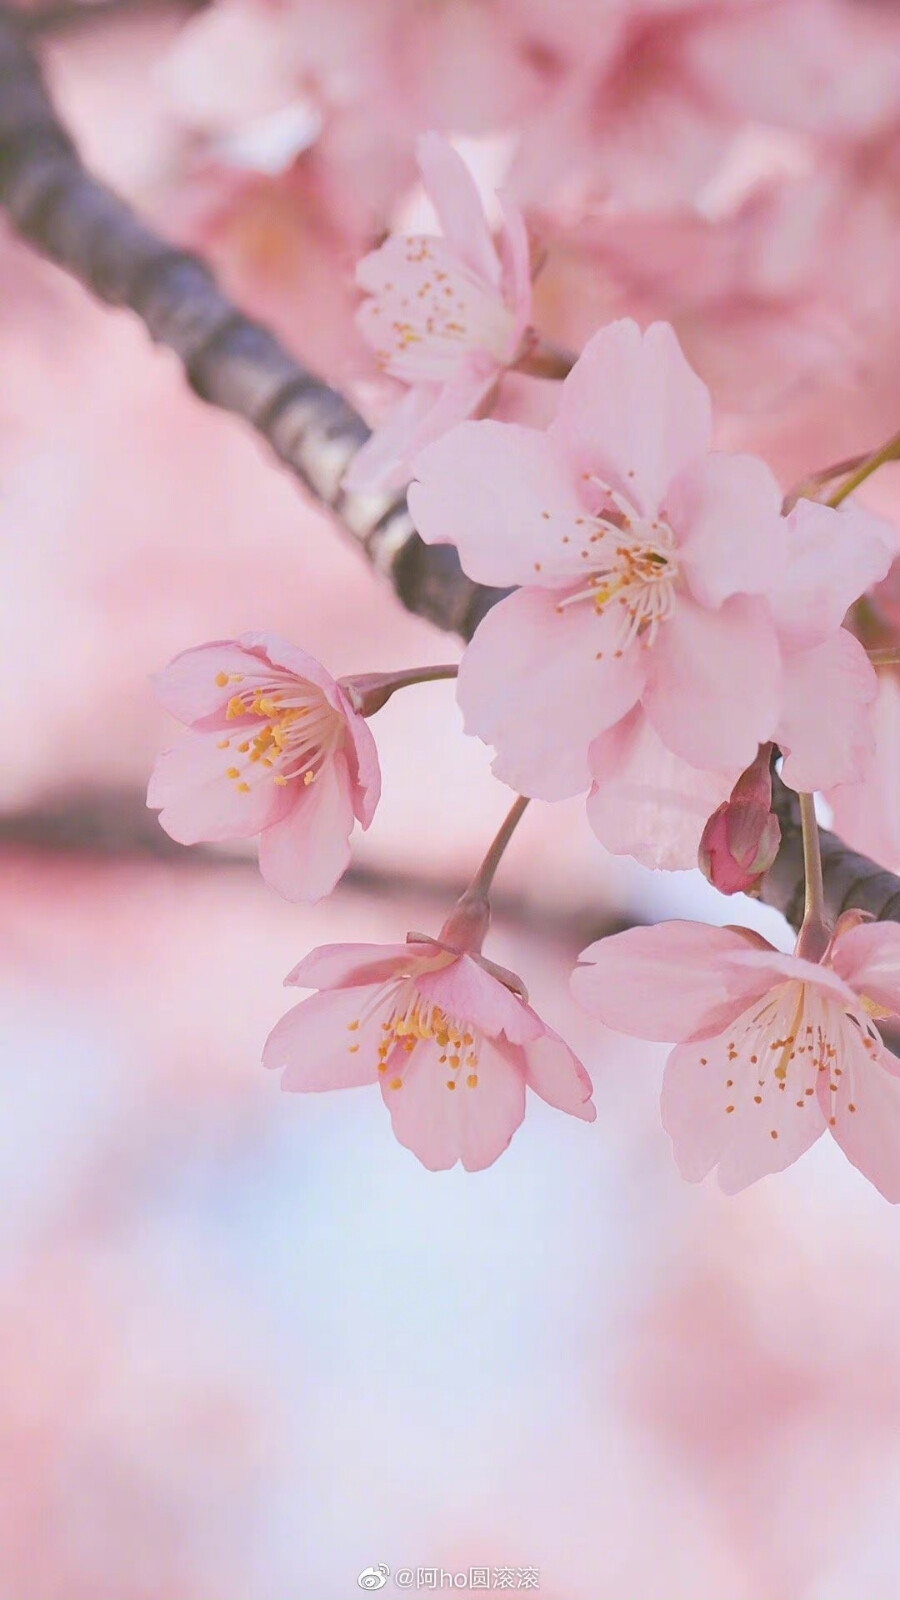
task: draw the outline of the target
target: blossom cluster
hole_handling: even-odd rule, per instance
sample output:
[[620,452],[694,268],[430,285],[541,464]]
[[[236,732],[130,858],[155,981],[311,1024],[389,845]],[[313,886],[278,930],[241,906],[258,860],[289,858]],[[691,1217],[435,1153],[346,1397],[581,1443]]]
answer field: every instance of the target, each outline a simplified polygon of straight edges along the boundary
[[[379,1084],[398,1139],[432,1169],[488,1167],[506,1147],[525,1113],[526,1089],[583,1121],[593,1120],[592,1086],[581,1062],[530,1006],[522,980],[484,956],[491,877],[525,802],[584,796],[590,825],[604,848],[665,870],[701,865],[722,893],[757,889],[779,846],[771,767],[793,791],[851,794],[866,783],[879,756],[878,677],[854,610],[900,554],[900,530],[845,493],[825,504],[815,488],[788,498],[762,457],[717,448],[711,398],[668,322],[618,318],[601,326],[568,361],[551,352],[534,325],[532,250],[520,210],[507,198],[497,239],[461,156],[436,133],[419,141],[419,162],[442,232],[391,237],[360,264],[362,333],[408,394],[354,462],[346,487],[357,490],[410,480],[409,507],[424,543],[454,545],[471,580],[512,590],[490,609],[461,656],[456,688],[466,730],[493,750],[493,773],[521,798],[470,888],[436,936],[413,933],[396,946],[324,946],[302,960],[285,982],[312,991],[273,1028],[263,1057],[291,1091]],[[623,932],[585,950],[573,977],[574,996],[608,1028],[674,1044],[663,1087],[663,1118],[684,1176],[695,1181],[715,1167],[729,1192],[790,1163],[828,1127],[851,1161],[891,1200],[900,1199],[900,1066],[876,1024],[900,1015],[900,931],[850,912],[830,926],[808,880],[811,910],[794,955],[783,955],[749,931],[680,923]],[[183,843],[259,837],[260,872],[286,898],[314,903],[333,889],[348,864],[352,830],[372,824],[382,781],[368,720],[395,690],[429,676],[427,669],[338,679],[300,649],[268,634],[250,633],[183,652],[157,679],[160,700],[189,730],[157,763],[147,797],[168,832]],[[544,428],[490,416],[506,372],[554,381],[553,417]],[[685,31],[694,70],[707,72],[726,35]],[[815,122],[813,71],[798,121]],[[872,100],[846,106],[848,124],[871,114]],[[585,80],[565,115],[587,116]],[[765,1],[734,10],[750,30]],[[729,94],[763,94],[763,84],[733,82]],[[723,100],[710,112],[716,128],[728,111]]]

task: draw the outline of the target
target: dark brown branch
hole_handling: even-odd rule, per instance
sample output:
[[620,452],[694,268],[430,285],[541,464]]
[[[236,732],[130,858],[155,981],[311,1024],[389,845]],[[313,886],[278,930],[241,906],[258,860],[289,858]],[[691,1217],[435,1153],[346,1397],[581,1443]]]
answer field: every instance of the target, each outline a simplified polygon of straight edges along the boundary
[[[176,354],[194,391],[205,401],[238,416],[251,425],[319,504],[330,509],[373,566],[389,579],[405,608],[466,639],[502,592],[476,585],[463,576],[456,553],[448,547],[425,547],[416,534],[404,502],[391,503],[344,493],[340,484],[348,463],[368,434],[364,422],[346,400],[300,364],[266,328],[246,316],[222,292],[207,264],[150,231],[123,201],[86,171],[74,146],[57,117],[18,15],[0,6],[0,201],[23,237],[100,299],[133,311],[153,338]],[[825,834],[825,884],[827,904],[832,915],[852,904],[900,921],[900,881]],[[783,790],[778,797],[785,843],[764,886],[763,898],[797,925],[802,894],[800,831],[795,805]]]

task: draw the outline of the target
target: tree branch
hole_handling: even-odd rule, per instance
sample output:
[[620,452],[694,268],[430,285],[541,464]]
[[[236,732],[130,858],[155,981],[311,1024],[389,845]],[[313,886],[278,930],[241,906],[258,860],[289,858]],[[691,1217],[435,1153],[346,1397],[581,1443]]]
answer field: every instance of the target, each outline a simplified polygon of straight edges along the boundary
[[[126,203],[88,173],[54,110],[19,16],[0,5],[0,200],[21,236],[100,299],[136,313],[152,338],[176,354],[193,389],[202,399],[247,421],[320,505],[328,508],[375,568],[390,581],[403,606],[444,630],[469,638],[488,609],[504,593],[467,580],[452,548],[425,546],[417,536],[404,502],[345,494],[340,483],[350,461],[369,433],[364,422],[346,400],[298,362],[268,329],[246,316],[222,291],[206,263],[160,237],[137,218]],[[826,903],[831,916],[853,904],[886,919],[900,920],[900,880],[825,833],[823,852]],[[763,887],[763,898],[798,927],[803,897],[800,829],[795,797],[776,784],[783,835],[782,850]]]

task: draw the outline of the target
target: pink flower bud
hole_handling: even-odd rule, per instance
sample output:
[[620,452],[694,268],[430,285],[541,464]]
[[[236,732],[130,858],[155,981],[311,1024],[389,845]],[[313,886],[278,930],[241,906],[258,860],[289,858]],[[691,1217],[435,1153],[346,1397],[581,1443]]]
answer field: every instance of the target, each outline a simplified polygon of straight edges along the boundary
[[781,841],[781,831],[778,819],[771,811],[772,793],[770,763],[771,745],[762,745],[756,759],[737,781],[729,799],[718,807],[706,823],[699,847],[698,863],[705,876],[723,894],[730,895],[739,892],[751,894],[757,892],[763,878],[775,860]]

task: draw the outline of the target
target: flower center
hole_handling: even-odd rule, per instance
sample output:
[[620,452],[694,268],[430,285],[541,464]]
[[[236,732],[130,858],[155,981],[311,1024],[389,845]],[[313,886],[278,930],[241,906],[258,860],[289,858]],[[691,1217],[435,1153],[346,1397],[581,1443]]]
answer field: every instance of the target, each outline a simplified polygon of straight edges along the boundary
[[598,615],[613,607],[620,608],[621,627],[614,654],[619,657],[636,639],[646,648],[652,647],[660,626],[672,614],[678,570],[673,531],[665,521],[638,518],[622,497],[607,489],[605,493],[611,503],[609,509],[586,520],[592,526],[580,555],[591,563],[585,582],[559,602],[556,610],[561,613],[571,605],[590,601]]
[[[859,1041],[870,1055],[880,1047],[880,1037],[863,1012],[848,1011],[839,999],[796,979],[773,988],[769,995],[738,1018],[730,1035],[721,1036],[726,1048],[726,1114],[737,1110],[739,1101],[773,1110],[773,1100],[785,1094],[796,1109],[803,1109],[815,1095],[821,1079],[826,1084],[830,1098],[830,1124],[835,1125],[835,1103],[845,1072],[850,1071],[848,1111],[856,1112],[852,1080],[852,1065],[842,1049],[848,1026],[859,1033]],[[700,1065],[707,1066],[716,1046],[700,1043]],[[771,1138],[778,1139],[779,1131],[772,1127]]]
[[[376,993],[362,1014],[347,1026],[354,1034],[383,1003],[387,993],[393,990],[391,1009],[381,1024],[381,1038],[377,1048],[379,1074],[391,1074],[389,1081],[392,1091],[401,1089],[409,1058],[420,1044],[432,1043],[438,1047],[437,1065],[445,1071],[445,1087],[454,1092],[462,1078],[469,1089],[478,1087],[478,1064],[481,1041],[480,1033],[468,1022],[448,1015],[442,1008],[421,994],[412,977],[393,981]],[[353,1054],[360,1049],[359,1044],[351,1042],[349,1049]]]
[[[319,689],[300,680],[274,681],[237,692],[229,701],[226,713],[227,720],[247,718],[264,719],[253,729],[243,728],[219,741],[219,749],[230,750],[246,760],[226,767],[226,774],[242,793],[249,793],[254,782],[269,777],[281,788],[297,780],[307,786],[315,782],[325,763],[342,743],[344,732],[343,718],[326,700]],[[216,681],[221,688],[224,681],[241,682],[240,675],[218,674]]]

